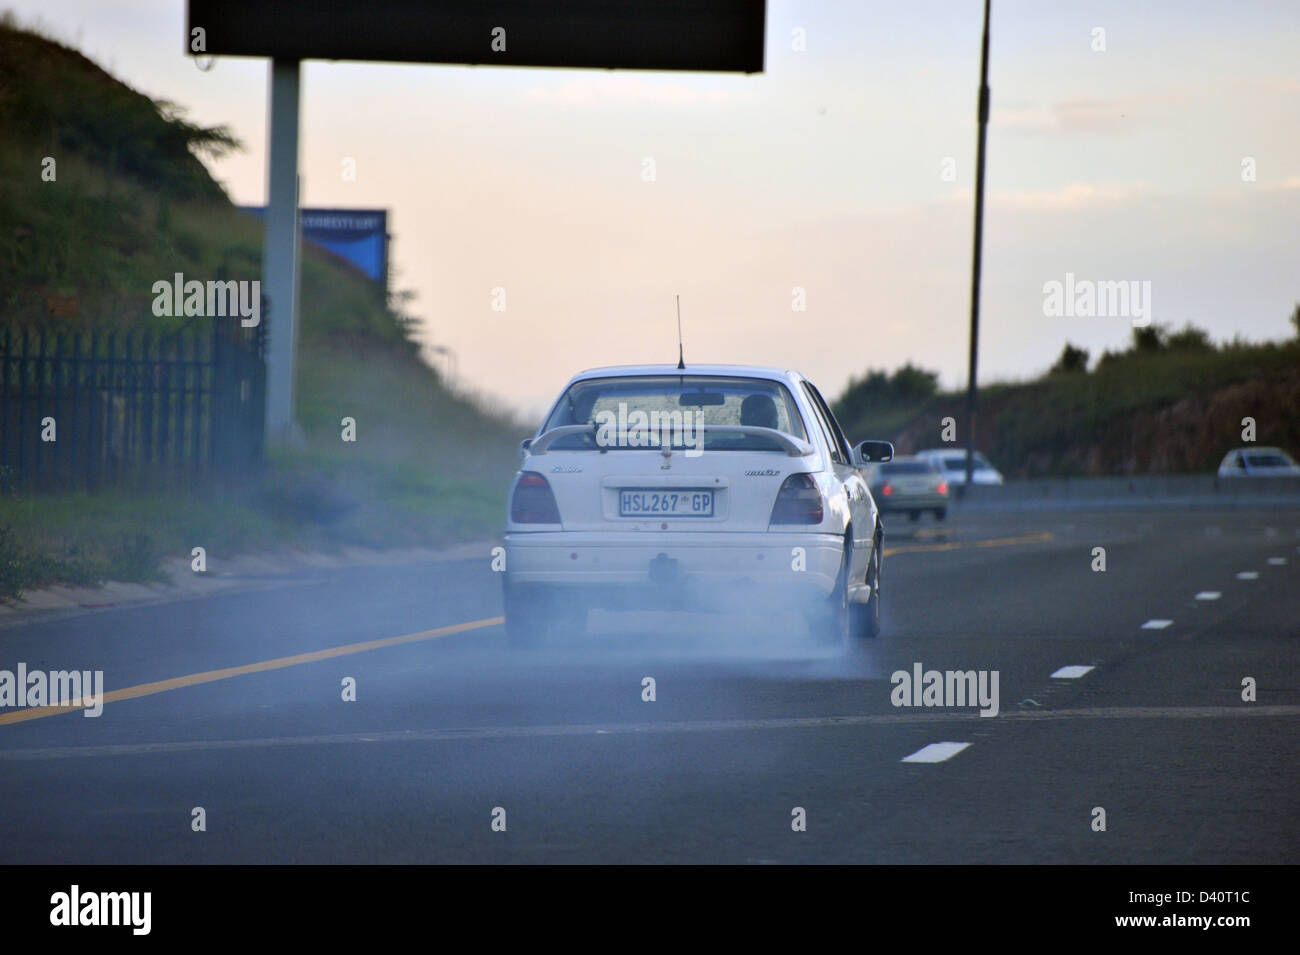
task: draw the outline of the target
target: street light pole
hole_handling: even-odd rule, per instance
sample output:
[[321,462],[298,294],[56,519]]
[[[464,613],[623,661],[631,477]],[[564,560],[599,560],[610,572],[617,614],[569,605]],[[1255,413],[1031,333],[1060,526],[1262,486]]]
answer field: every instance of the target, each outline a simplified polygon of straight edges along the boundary
[[985,170],[986,135],[990,104],[990,90],[988,84],[988,67],[990,0],[985,0],[981,57],[981,71],[978,113],[978,133],[976,167],[974,237],[971,290],[969,363],[966,420],[966,437],[965,482],[962,489],[963,493],[972,485],[977,385],[977,367],[982,246],[982,234]]

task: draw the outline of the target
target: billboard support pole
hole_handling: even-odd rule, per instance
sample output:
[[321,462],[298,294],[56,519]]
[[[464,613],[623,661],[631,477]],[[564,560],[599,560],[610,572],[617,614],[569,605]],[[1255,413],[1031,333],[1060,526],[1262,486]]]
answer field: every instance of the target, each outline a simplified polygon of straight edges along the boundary
[[269,71],[268,186],[262,259],[263,291],[268,326],[265,434],[269,446],[280,447],[297,444],[300,436],[293,418],[295,356],[298,320],[300,233],[299,210],[299,113],[300,63],[296,60],[273,59]]

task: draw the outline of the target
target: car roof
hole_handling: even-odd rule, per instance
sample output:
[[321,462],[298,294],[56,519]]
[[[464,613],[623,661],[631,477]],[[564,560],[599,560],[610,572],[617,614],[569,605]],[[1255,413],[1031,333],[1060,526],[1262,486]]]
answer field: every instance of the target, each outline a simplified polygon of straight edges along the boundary
[[1276,447],[1263,446],[1253,447],[1240,447],[1233,450],[1230,454],[1235,453],[1274,453],[1289,456],[1284,450]]
[[760,378],[793,383],[803,380],[803,376],[794,371],[775,367],[725,364],[689,364],[683,369],[674,364],[648,364],[642,365],[609,366],[586,369],[573,376],[570,383],[594,378],[690,375],[703,376]]

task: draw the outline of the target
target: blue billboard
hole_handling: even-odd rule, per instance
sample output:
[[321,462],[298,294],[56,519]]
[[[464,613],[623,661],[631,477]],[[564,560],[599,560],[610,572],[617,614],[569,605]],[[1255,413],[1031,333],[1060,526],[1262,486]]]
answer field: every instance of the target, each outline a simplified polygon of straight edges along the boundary
[[[388,251],[387,209],[353,209],[301,208],[300,213],[302,239],[323,248],[352,265],[373,281],[382,284],[387,291]],[[265,214],[265,206],[242,206],[241,209],[261,217]]]

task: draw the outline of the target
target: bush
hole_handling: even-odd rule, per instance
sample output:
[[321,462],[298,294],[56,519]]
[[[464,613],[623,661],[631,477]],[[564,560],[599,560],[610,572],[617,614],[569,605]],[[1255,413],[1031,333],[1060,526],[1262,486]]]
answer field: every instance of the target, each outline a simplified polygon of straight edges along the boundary
[[0,525],[0,600],[16,600],[24,590],[46,579],[49,573],[49,560],[43,556],[29,552],[18,541],[11,528],[6,525]]

